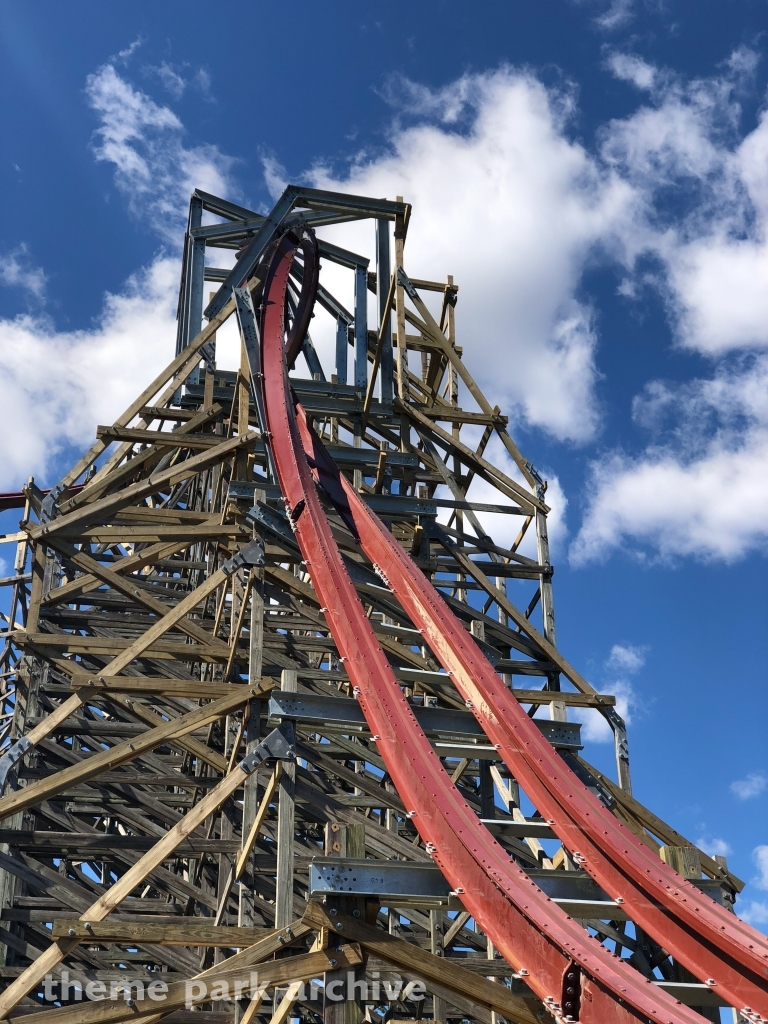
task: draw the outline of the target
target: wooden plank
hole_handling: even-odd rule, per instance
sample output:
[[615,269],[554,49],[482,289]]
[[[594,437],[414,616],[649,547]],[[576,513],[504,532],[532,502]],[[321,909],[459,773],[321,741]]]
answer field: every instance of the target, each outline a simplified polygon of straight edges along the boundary
[[[217,316],[211,319],[204,329],[156,377],[115,421],[115,425],[127,425],[130,421],[157,393],[173,377],[172,386],[180,370],[185,371],[189,364],[190,372],[195,362],[199,362],[198,352],[235,310],[234,300],[230,299]],[[66,487],[71,486],[108,446],[98,440],[60,481]],[[162,405],[174,394],[175,386],[170,394],[157,404]]]
[[[85,636],[73,633],[62,633],[58,634],[40,633],[28,634],[24,631],[19,630],[11,633],[14,643],[50,659],[50,651],[82,655],[113,658],[128,648],[132,642],[128,640],[97,636]],[[180,639],[158,641],[145,650],[146,656],[156,660],[200,661],[225,664],[228,653],[212,645],[186,644]],[[62,659],[57,666],[67,672],[67,661]],[[78,662],[69,662],[69,671],[79,668]]]
[[475,564],[471,559],[464,555],[460,548],[448,539],[446,535],[440,531],[435,534],[445,547],[462,566],[467,574],[472,576],[506,613],[558,668],[577,688],[580,692],[594,695],[596,691],[559,652],[525,617],[490,580]]
[[668,845],[681,847],[698,849],[701,867],[710,877],[722,879],[737,892],[741,892],[745,884],[742,880],[723,867],[633,797],[625,792],[610,779],[582,758],[577,755],[579,761],[611,794],[621,806],[625,808],[648,830]]
[[[83,552],[77,550],[57,536],[50,539],[52,545],[63,553],[73,564],[87,572],[100,583],[106,583],[118,592],[162,617],[169,613],[168,605],[137,585],[137,581],[123,575],[114,569],[104,566],[95,559]],[[222,654],[226,654],[226,645],[195,622],[185,618],[177,623],[177,628],[193,639],[210,647],[220,649]],[[156,546],[155,550],[163,551],[168,545],[162,544]],[[171,550],[176,550],[178,546],[174,544]]]
[[161,445],[166,448],[197,448],[204,449],[220,443],[221,438],[211,434],[202,434],[184,433],[180,431],[153,431],[146,429],[101,425],[96,428],[97,438],[108,440],[120,440],[153,445]]
[[41,524],[28,530],[31,540],[48,539],[53,535],[74,526],[85,525],[173,484],[189,478],[236,453],[241,447],[251,445],[258,437],[254,432],[242,437],[233,437],[210,449],[165,470],[152,474],[148,478],[137,482],[116,493],[104,497],[84,507],[70,512],[46,524]]
[[[277,862],[275,916],[275,927],[281,927],[288,923],[293,917],[294,842],[296,785],[296,762],[285,762],[279,781],[277,836]],[[288,692],[298,692],[298,678],[295,670],[283,670],[281,677],[281,690]]]
[[[84,575],[49,592],[45,597],[43,603],[46,607],[62,603],[67,603],[77,597],[101,586],[108,580],[101,577],[101,571],[109,574],[110,585],[117,589],[116,583],[120,583],[120,577],[173,555],[187,546],[183,542],[159,543],[151,546],[133,555],[124,557],[109,567],[104,566],[95,559],[90,559],[94,566],[99,566],[100,576],[84,568],[85,562],[77,564],[71,556],[76,555],[85,559],[90,557],[57,539],[51,541],[51,545],[63,553],[79,568],[83,569]],[[129,596],[134,596],[137,589],[135,585]],[[157,602],[165,612],[166,608],[161,602]]]
[[188,594],[141,636],[105,667],[104,674],[116,676],[130,665],[132,661],[141,656],[148,648],[193,611],[229,577],[223,568],[219,568],[192,592]]
[[[137,694],[155,696],[168,696],[192,699],[216,699],[242,692],[242,684],[230,684],[217,682],[175,678],[108,676],[101,674],[78,673],[72,676],[71,685],[73,689],[87,688],[96,694],[102,690],[124,694]],[[83,700],[90,699],[84,695]]]
[[[185,737],[177,737],[169,742],[187,751],[194,757],[210,765],[219,772],[226,773],[228,768],[228,759],[203,742],[197,740],[190,736]],[[164,720],[160,715],[136,701],[127,700],[123,702],[128,706],[131,714],[148,724],[158,727],[164,724]]]
[[[132,760],[164,743],[181,737],[224,716],[261,692],[260,688],[243,686],[241,692],[204,706],[102,752],[91,755],[80,762],[62,770],[47,778],[29,782],[24,788],[0,798],[0,820],[50,798],[74,785],[88,781],[107,769],[111,769]],[[79,695],[74,695],[79,708],[81,701]]]
[[532,494],[505,474],[439,426],[410,403],[401,402],[396,397],[395,402],[396,410],[405,413],[409,418],[418,423],[436,436],[451,450],[459,453],[463,461],[474,468],[476,472],[508,497],[533,510],[537,507],[548,513],[549,508]]
[[[81,505],[90,502],[109,489],[113,489],[124,480],[135,477],[142,467],[149,467],[159,461],[169,448],[152,445],[140,453],[133,453],[131,458],[120,463],[122,458],[133,444],[123,444],[118,451],[110,457],[109,462],[113,467],[106,473],[100,473],[85,485],[82,490],[60,505],[60,513],[64,514]],[[214,419],[222,412],[222,407],[214,403],[210,403],[195,413],[175,431],[175,435],[182,436],[190,433]]]
[[236,863],[233,881],[238,881],[242,875],[255,844],[258,838],[279,782],[284,765],[278,761],[268,782],[260,804],[253,822],[247,834],[243,839],[243,844]]
[[[408,293],[423,318],[427,334],[436,344],[440,345],[447,360],[450,361],[468,389],[486,415],[492,416],[496,413],[482,392],[454,347],[450,345],[425,304],[414,288]],[[522,454],[504,429],[500,427],[497,431],[509,453],[530,486],[534,487],[535,481]]]
[[[247,968],[233,968],[231,959],[223,962],[210,974],[206,985],[190,986],[188,980],[169,983],[162,1002],[162,1016],[182,1007],[211,1001],[211,994],[217,981],[238,988],[241,994],[250,994],[254,985],[268,987],[282,983],[308,980],[321,974],[329,967],[330,952],[320,951],[268,962],[257,972],[252,972]],[[127,1018],[147,1024],[146,1015],[151,1014],[153,1019],[158,1019],[158,1000],[150,998],[149,985],[142,991],[136,991],[136,997],[130,1009],[120,1000],[91,1001],[39,1012],[36,1016],[39,1024],[118,1024]],[[361,961],[360,954],[352,944],[346,944],[341,952],[334,950],[334,957],[340,966],[353,966]],[[12,1024],[28,1023],[28,1015],[23,1013],[7,1018]]]
[[175,541],[187,541],[189,545],[208,539],[229,538],[250,538],[252,532],[247,528],[237,524],[217,524],[209,523],[197,525],[158,525],[148,524],[144,526],[123,524],[116,522],[108,526],[96,526],[91,528],[67,530],[61,531],[61,536],[89,543],[113,545],[124,543],[155,543]]
[[506,986],[498,985],[483,977],[463,969],[456,961],[437,956],[413,944],[354,918],[338,915],[330,918],[325,907],[311,900],[303,920],[318,928],[325,927],[335,931],[339,922],[343,924],[344,939],[359,943],[367,951],[373,953],[397,967],[419,975],[428,983],[432,980],[447,988],[473,1000],[522,1024],[541,1024],[533,1009],[520,997],[512,994]]
[[[246,773],[239,767],[227,776],[194,807],[135,864],[80,916],[82,922],[100,922],[131,893],[155,868],[159,866],[183,839],[187,837],[241,785]],[[4,1019],[12,1008],[56,966],[76,948],[81,939],[74,937],[53,944],[0,995],[0,1020]]]
[[197,946],[201,945],[228,948],[248,948],[257,940],[271,933],[272,929],[250,927],[246,928],[215,926],[207,919],[186,917],[182,922],[157,922],[150,919],[140,922],[111,921],[99,922],[88,920],[87,925],[81,920],[57,919],[53,921],[51,936],[56,939],[77,938],[81,941],[115,944],[151,944],[178,946]]

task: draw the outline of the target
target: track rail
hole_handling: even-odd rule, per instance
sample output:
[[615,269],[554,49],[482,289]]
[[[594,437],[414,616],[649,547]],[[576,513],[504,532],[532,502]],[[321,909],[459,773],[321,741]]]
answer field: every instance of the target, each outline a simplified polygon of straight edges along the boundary
[[347,672],[391,777],[431,855],[462,900],[512,967],[524,976],[556,1020],[578,1020],[588,1024],[614,1024],[650,1020],[664,1024],[701,1024],[700,1016],[648,982],[631,967],[613,955],[547,898],[496,842],[458,792],[420,728],[403,695],[347,573],[319,499],[305,452],[285,362],[284,302],[290,266],[300,240],[287,234],[278,244],[266,278],[261,322],[264,402],[267,434],[290,521]]
[[645,844],[596,799],[543,738],[436,589],[429,582],[335,466],[299,408],[298,419],[305,450],[324,489],[335,498],[352,523],[363,550],[375,565],[450,677],[501,756],[576,861],[614,898],[624,903],[630,917],[699,978],[705,979],[750,1020],[763,1021],[768,1010],[768,943],[765,936],[724,909],[656,857]]

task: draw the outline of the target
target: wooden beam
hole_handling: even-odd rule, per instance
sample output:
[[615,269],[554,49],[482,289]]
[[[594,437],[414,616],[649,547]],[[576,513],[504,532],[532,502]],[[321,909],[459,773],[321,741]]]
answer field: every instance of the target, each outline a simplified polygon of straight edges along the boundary
[[103,690],[124,694],[139,694],[147,696],[167,696],[191,699],[216,699],[242,692],[242,684],[234,684],[188,679],[144,677],[106,676],[101,671],[98,675],[85,673],[72,675],[71,685],[73,689],[89,689],[93,694]]
[[497,588],[469,557],[441,531],[435,531],[435,535],[460,564],[468,575],[472,576],[518,626],[541,650],[577,688],[580,692],[595,695],[596,691],[559,652],[525,617],[509,600],[504,592]]
[[[153,1019],[158,1019],[158,1005],[162,1005],[162,1016],[186,1006],[209,1002],[216,982],[228,984],[234,991],[236,984],[241,994],[249,994],[255,986],[268,988],[285,982],[304,981],[320,975],[328,968],[331,957],[328,951],[319,951],[269,962],[261,966],[259,972],[251,972],[249,968],[231,968],[231,960],[223,961],[208,977],[208,983],[191,986],[189,980],[170,982],[161,1004],[149,995],[149,987],[136,991],[136,998],[130,1007],[118,1000],[91,1001],[38,1012],[39,1024],[118,1024],[128,1019],[148,1024],[144,1015],[151,1014]],[[361,955],[351,943],[332,952],[339,966],[353,966],[361,962]],[[13,1024],[28,1023],[26,1013],[7,1018]]]
[[[282,927],[293,918],[294,844],[296,787],[296,762],[285,762],[279,780],[278,818],[277,827],[277,862],[275,916],[275,927]],[[289,692],[298,692],[298,678],[295,670],[283,670],[281,677],[281,690]]]
[[[0,798],[0,820],[50,798],[76,784],[86,782],[99,775],[103,771],[117,767],[165,743],[186,735],[201,727],[217,720],[259,694],[261,689],[242,686],[241,692],[204,706],[102,752],[90,755],[78,763],[60,771],[47,778],[29,782],[24,788]],[[78,708],[82,702],[79,694],[69,700],[76,700]],[[47,725],[50,714],[40,726]],[[48,728],[46,735],[53,731]],[[273,685],[270,679],[268,685]]]
[[302,920],[318,928],[324,927],[336,932],[339,922],[343,925],[345,939],[358,943],[368,952],[373,953],[397,967],[419,975],[428,983],[432,980],[522,1024],[541,1024],[539,1019],[526,1001],[510,992],[505,986],[497,985],[485,978],[462,968],[456,961],[437,956],[413,944],[354,918],[341,915],[329,916],[326,907],[312,900]]
[[229,577],[223,568],[219,568],[194,590],[183,598],[154,625],[105,667],[104,674],[116,676],[126,668],[169,630],[180,622],[223,583]]
[[[87,572],[97,581],[106,583],[118,592],[160,616],[165,617],[169,611],[168,604],[158,599],[136,584],[139,582],[113,569],[104,566],[91,556],[79,551],[59,537],[55,537],[51,539],[52,545],[63,553],[73,564]],[[223,655],[226,651],[226,645],[193,621],[184,619],[178,623],[178,628],[197,641],[213,647],[220,647]],[[155,545],[155,550],[161,551],[170,546],[163,544]],[[178,546],[174,543],[170,550],[177,550]],[[136,565],[130,569],[140,567]]]
[[178,923],[157,922],[149,918],[144,922],[107,921],[103,922],[61,919],[54,919],[51,935],[55,939],[77,938],[81,941],[108,944],[149,944],[176,946],[196,946],[200,945],[227,948],[248,948],[257,940],[271,933],[271,929],[250,927],[246,928],[215,926],[207,919],[187,917]]
[[113,494],[108,495],[82,508],[74,510],[48,523],[29,528],[29,536],[33,541],[46,540],[55,534],[76,526],[86,525],[164,488],[193,476],[212,465],[222,462],[238,451],[241,447],[250,445],[258,438],[254,432],[241,437],[233,437],[208,450],[137,482]]
[[[238,766],[204,797],[135,864],[80,916],[80,922],[96,922],[104,920],[130,893],[141,882],[186,838],[240,786],[246,776],[246,772]],[[56,966],[78,946],[81,940],[75,936],[53,944],[15,980],[0,996],[0,1020],[5,1019],[12,1008]]]

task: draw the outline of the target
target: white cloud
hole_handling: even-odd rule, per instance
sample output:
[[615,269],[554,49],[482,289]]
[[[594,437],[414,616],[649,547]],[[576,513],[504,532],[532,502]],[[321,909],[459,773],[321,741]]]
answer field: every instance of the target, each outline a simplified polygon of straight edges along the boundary
[[[568,124],[575,107],[570,91],[548,90],[530,73],[504,68],[487,74],[467,75],[439,90],[405,81],[389,93],[400,114],[417,117],[416,125],[395,125],[387,152],[374,156],[363,153],[343,176],[317,166],[309,176],[315,186],[393,198],[399,193],[415,205],[406,248],[407,266],[413,277],[441,278],[451,272],[460,288],[456,315],[459,344],[464,345],[468,363],[492,402],[496,402],[513,416],[564,440],[583,442],[595,437],[600,413],[594,396],[596,331],[591,308],[577,293],[585,265],[597,247],[618,245],[617,225],[633,220],[634,192],[612,170],[604,171],[582,146],[568,139]],[[359,245],[371,252],[371,241],[361,233]]]
[[657,69],[636,55],[620,53],[615,53],[610,55],[607,62],[610,69],[617,78],[631,83],[639,89],[648,90],[652,88],[657,78]]
[[[159,254],[149,266],[132,275],[119,292],[105,295],[102,313],[93,327],[59,332],[49,317],[29,314],[0,320],[0,396],[6,427],[1,441],[0,488],[17,489],[31,473],[48,482],[61,470],[60,462],[70,446],[81,448],[92,441],[97,423],[111,423],[173,356],[179,268],[177,256]],[[164,238],[178,245],[182,239],[190,191],[196,186],[225,195],[238,194],[228,177],[233,161],[211,146],[183,147],[184,126],[169,108],[160,106],[119,75],[111,63],[87,78],[87,99],[101,119],[94,147],[96,158],[114,164],[116,185],[128,196],[130,208]],[[23,245],[0,262],[0,281],[7,285],[23,287],[42,298],[46,279],[43,271],[31,265]],[[140,43],[139,39],[115,59],[126,61]]]
[[94,152],[97,159],[114,164],[116,185],[127,197],[132,214],[144,221],[165,240],[177,246],[181,241],[190,193],[196,187],[215,194],[237,198],[239,191],[233,184],[231,172],[234,161],[213,145],[183,146],[184,126],[170,108],[156,104],[150,97],[119,75],[112,64],[106,64],[87,78],[86,93],[90,105],[100,117],[100,126],[94,134]]
[[747,800],[761,795],[768,786],[768,779],[763,773],[750,773],[743,779],[732,782],[729,789],[741,800]]
[[612,0],[608,9],[601,15],[595,19],[597,25],[601,28],[605,30],[611,31],[622,27],[632,20],[633,16],[633,0]]
[[680,344],[713,357],[741,347],[768,346],[768,290],[763,286],[768,272],[768,112],[764,111],[751,131],[741,135],[739,91],[754,73],[758,57],[744,46],[732,54],[723,75],[686,82],[671,73],[659,71],[633,55],[613,54],[608,63],[615,74],[651,91],[651,101],[625,119],[612,121],[602,131],[601,157],[635,188],[646,208],[645,228],[637,250],[653,254],[663,265],[662,287]]
[[764,890],[768,890],[768,845],[758,845],[753,851],[753,861],[758,869],[759,875],[751,881],[758,888]]
[[726,841],[721,838],[702,836],[696,842],[696,846],[711,857],[718,856],[727,856],[732,853],[732,849]]
[[3,410],[5,428],[0,441],[0,489],[17,490],[31,474],[50,483],[49,473],[69,445],[84,447],[94,440],[96,423],[111,423],[173,356],[175,333],[175,308],[178,285],[177,260],[159,257],[149,268],[134,275],[119,294],[107,294],[98,323],[91,329],[59,332],[46,317],[26,315],[0,321],[0,406]]
[[47,281],[47,276],[42,268],[34,266],[30,261],[28,247],[23,243],[4,255],[0,255],[0,283],[6,286],[26,290],[39,300],[44,298]]
[[739,907],[737,911],[739,918],[756,927],[768,924],[768,902],[752,901],[743,907]]
[[617,644],[612,647],[609,657],[606,662],[606,667],[609,671],[632,675],[637,673],[645,664],[645,648],[632,645],[625,645]]
[[165,89],[170,93],[173,98],[177,100],[182,97],[187,86],[187,82],[185,78],[167,62],[163,61],[159,66],[151,66],[147,68],[147,71],[157,76]]
[[[645,663],[646,648],[633,645],[615,644],[604,664],[605,681],[601,687],[602,691],[616,695],[616,710],[628,725],[632,719],[632,713],[638,704],[638,698],[630,678],[641,670]],[[582,723],[582,738],[588,742],[604,743],[613,741],[613,733],[606,719],[598,712],[592,709],[575,709],[570,709],[570,714],[574,720]]]
[[732,562],[751,550],[765,550],[768,530],[768,356],[761,356],[720,368],[710,380],[696,380],[677,388],[654,381],[634,404],[635,419],[644,426],[659,429],[670,417],[674,423],[666,443],[652,445],[636,458],[617,450],[592,464],[584,521],[569,554],[574,566],[605,557],[613,549],[627,546],[641,557],[677,558],[685,555]]
[[[756,927],[768,925],[768,902],[753,900],[743,906],[738,906],[738,913],[741,918]],[[758,875],[750,883],[760,890],[768,890],[768,845],[759,845],[752,852],[753,861],[758,869]]]

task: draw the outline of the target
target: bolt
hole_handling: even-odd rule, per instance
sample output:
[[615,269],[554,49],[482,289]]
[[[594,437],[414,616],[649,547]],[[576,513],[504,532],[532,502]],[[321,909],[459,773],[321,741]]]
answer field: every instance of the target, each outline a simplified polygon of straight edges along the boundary
[[352,916],[356,918],[360,918],[361,914],[359,909],[354,909],[352,912]]
[[68,935],[71,937],[75,937],[76,933],[75,929],[73,928],[69,928],[68,931]]

